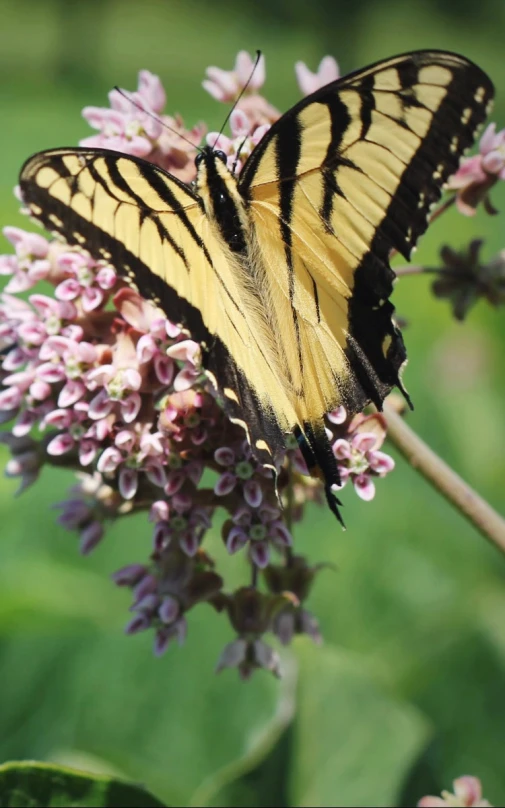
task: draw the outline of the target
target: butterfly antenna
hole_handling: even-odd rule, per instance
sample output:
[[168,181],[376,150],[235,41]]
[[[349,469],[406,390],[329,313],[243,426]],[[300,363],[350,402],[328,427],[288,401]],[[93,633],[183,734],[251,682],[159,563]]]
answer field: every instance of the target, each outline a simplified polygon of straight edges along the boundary
[[233,112],[236,108],[241,99],[246,91],[251,81],[256,70],[262,55],[261,51],[257,49],[256,54],[256,59],[248,79],[243,87],[225,119],[214,144],[213,149],[216,149],[217,144],[221,135]]
[[232,168],[232,174],[235,175],[236,169],[240,156],[241,151],[243,147],[249,136],[249,134],[245,136],[240,144],[239,148],[237,150],[235,159]]
[[117,86],[114,86],[114,90],[118,92],[125,99],[142,112],[160,124],[166,129],[176,135],[196,149],[200,152],[203,152],[202,148],[196,145],[188,138],[174,128],[164,122],[160,117],[146,109],[139,103],[132,98],[128,93]]

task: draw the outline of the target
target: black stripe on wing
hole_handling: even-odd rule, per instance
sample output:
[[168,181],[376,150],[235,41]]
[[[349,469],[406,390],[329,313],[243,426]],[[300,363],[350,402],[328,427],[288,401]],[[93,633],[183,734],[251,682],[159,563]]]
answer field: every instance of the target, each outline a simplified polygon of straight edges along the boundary
[[284,248],[288,277],[288,287],[300,369],[303,374],[303,360],[300,339],[300,329],[297,312],[293,304],[295,289],[294,264],[292,250],[292,236],[291,225],[293,214],[293,205],[297,179],[297,171],[301,153],[302,143],[302,129],[298,118],[285,120],[285,125],[278,129],[276,141],[276,162],[277,176],[279,183],[279,218],[280,238]]
[[[273,467],[273,459],[285,445],[285,437],[272,410],[261,405],[253,387],[237,364],[224,342],[208,329],[203,319],[201,311],[182,296],[119,240],[104,231],[67,205],[51,195],[48,190],[38,185],[33,177],[35,164],[48,161],[48,155],[43,153],[27,160],[21,172],[20,183],[24,201],[36,219],[50,232],[56,232],[63,236],[69,244],[85,249],[97,260],[101,259],[105,250],[110,261],[120,274],[133,281],[143,297],[154,301],[172,322],[181,323],[187,328],[194,340],[203,345],[203,364],[223,398],[225,410],[232,420],[242,425],[246,431],[254,453],[260,463]],[[58,176],[68,178],[78,191],[75,176],[65,171],[64,163],[58,165]],[[111,161],[118,160],[118,153],[110,152]],[[71,155],[76,150],[67,150]],[[120,199],[117,204],[125,204]]]
[[[393,290],[394,273],[389,266],[389,253],[394,247],[408,259],[411,250],[427,227],[430,208],[440,199],[443,185],[457,169],[461,155],[474,141],[476,131],[486,118],[488,105],[493,96],[492,84],[482,71],[470,64],[467,69],[455,70],[445,96],[437,110],[433,114],[431,124],[418,149],[403,172],[397,191],[392,198],[368,251],[355,271],[353,294],[349,302],[349,336],[346,352],[362,390],[351,391],[359,409],[370,399],[381,409],[383,399],[394,385],[401,387],[399,372],[406,359],[406,352],[400,332],[391,319],[395,308],[387,301]],[[418,64],[405,65],[400,74],[406,103],[416,104],[415,97],[410,91],[424,62],[421,58]],[[463,124],[462,117],[466,109],[466,119]],[[454,149],[455,137],[458,145]]]

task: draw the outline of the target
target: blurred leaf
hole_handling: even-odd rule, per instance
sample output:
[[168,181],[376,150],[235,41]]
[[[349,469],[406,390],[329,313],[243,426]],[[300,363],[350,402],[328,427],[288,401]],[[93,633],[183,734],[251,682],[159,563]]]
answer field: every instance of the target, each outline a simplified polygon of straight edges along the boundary
[[383,690],[366,671],[366,665],[363,659],[332,649],[315,649],[305,645],[300,650],[301,664],[298,708],[291,768],[291,804],[295,806],[388,806],[396,804],[403,782],[428,738],[428,725],[420,713],[410,705],[396,700]]
[[477,613],[473,622],[457,630],[446,630],[444,643],[438,642],[430,649],[426,645],[424,659],[419,659],[416,666],[403,676],[396,689],[434,720],[436,727],[435,746],[427,751],[423,762],[432,779],[437,781],[440,787],[449,788],[453,779],[464,774],[473,774],[481,779],[486,798],[494,805],[502,805],[505,792],[505,772],[503,764],[503,751],[505,744],[505,731],[502,708],[505,673],[503,651],[479,629]]
[[0,766],[0,805],[9,808],[23,807],[28,808],[51,808],[55,806],[70,806],[122,808],[155,808],[164,805],[140,786],[119,781],[108,777],[92,775],[57,766],[31,762],[12,762]]
[[23,635],[0,643],[0,690],[3,699],[0,714],[0,760],[25,757],[56,761],[69,759],[72,750],[83,750],[110,764],[131,779],[143,781],[169,804],[202,804],[223,785],[257,764],[269,751],[293,715],[294,678],[288,674],[280,683],[272,677],[258,676],[246,686],[233,671],[214,675],[211,660],[217,657],[219,648],[228,638],[217,616],[209,609],[191,622],[187,646],[183,649],[172,648],[162,661],[152,657],[150,636],[123,637],[118,633],[76,625],[73,633],[62,633],[60,623],[53,637],[45,623],[42,634]]
[[284,732],[270,754],[254,768],[215,793],[208,805],[217,808],[248,808],[253,805],[257,808],[285,808],[290,804],[287,796],[288,774],[291,764],[292,743],[293,737],[293,723]]

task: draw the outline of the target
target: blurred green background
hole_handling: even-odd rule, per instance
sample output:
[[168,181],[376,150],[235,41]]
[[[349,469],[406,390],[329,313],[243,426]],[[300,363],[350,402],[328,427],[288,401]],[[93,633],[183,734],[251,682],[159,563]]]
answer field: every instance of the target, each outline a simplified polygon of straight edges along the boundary
[[[124,564],[147,558],[151,530],[142,518],[118,523],[90,559],[79,558],[74,537],[55,526],[51,503],[63,499],[72,480],[64,472],[50,471],[19,500],[14,500],[15,481],[0,480],[0,760],[34,758],[116,773],[143,783],[170,804],[213,805],[410,805],[427,792],[435,793],[465,772],[482,777],[487,797],[497,806],[505,801],[505,561],[398,457],[396,471],[378,484],[376,500],[366,505],[348,488],[343,495],[348,530],[344,535],[327,512],[314,508],[296,534],[297,548],[314,561],[331,561],[337,569],[321,572],[309,604],[320,620],[326,646],[318,648],[300,639],[284,657],[285,677],[280,683],[261,673],[244,686],[233,671],[214,676],[213,667],[223,645],[233,637],[223,618],[202,606],[190,615],[188,644],[156,661],[151,654],[151,636],[123,637],[122,628],[127,619],[128,595],[109,583],[108,574]],[[0,208],[2,224],[25,225],[11,192],[21,163],[31,153],[51,146],[75,144],[91,132],[79,114],[84,105],[105,105],[107,92],[115,83],[132,90],[141,67],[159,74],[167,90],[167,112],[180,111],[188,126],[202,119],[219,128],[226,112],[200,88],[206,65],[231,69],[237,50],[262,48],[267,60],[266,96],[282,110],[299,98],[292,65],[301,58],[314,70],[323,54],[334,54],[345,72],[394,53],[427,46],[462,52],[490,73],[499,94],[492,119],[505,125],[505,72],[503,56],[504,0],[389,2],[326,0],[245,0],[95,1],[3,0],[0,4]],[[447,304],[432,299],[425,276],[403,279],[394,293],[398,314],[410,322],[405,337],[411,358],[404,379],[417,408],[408,421],[460,474],[497,508],[503,510],[505,471],[505,314],[479,302],[463,325],[453,322]],[[485,237],[484,258],[503,248],[503,216],[464,219],[453,210],[432,225],[415,259],[433,265],[442,242],[461,248],[472,237]],[[241,582],[243,570],[235,559],[226,560],[217,539],[212,541],[231,585]],[[505,192],[495,188],[493,200],[505,213]]]

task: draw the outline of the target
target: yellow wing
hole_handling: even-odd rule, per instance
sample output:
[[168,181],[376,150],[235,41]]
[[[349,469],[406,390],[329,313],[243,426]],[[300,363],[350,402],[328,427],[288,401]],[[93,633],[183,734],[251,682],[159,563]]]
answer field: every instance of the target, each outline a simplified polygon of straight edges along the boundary
[[388,60],[334,82],[305,99],[276,122],[251,155],[237,183],[210,149],[204,150],[204,165],[198,173],[200,195],[152,164],[105,150],[59,149],[33,156],[21,170],[20,185],[28,208],[43,225],[100,258],[108,260],[149,298],[154,299],[172,321],[184,323],[194,338],[207,347],[203,361],[224,397],[229,415],[244,425],[257,458],[266,465],[285,444],[285,432],[293,428],[307,438],[301,443],[310,465],[320,466],[328,486],[338,480],[337,466],[322,425],[324,413],[341,403],[355,413],[371,400],[380,407],[385,396],[396,383],[406,355],[401,336],[392,319],[393,307],[389,301],[394,275],[387,260],[392,247],[407,255],[426,225],[429,206],[439,198],[442,184],[457,167],[461,152],[472,142],[476,126],[483,121],[494,88],[480,69],[456,55],[423,51]]
[[255,229],[259,262],[265,269],[271,303],[282,326],[282,346],[292,383],[293,404],[298,422],[307,434],[317,431],[320,443],[322,415],[342,403],[352,412],[358,412],[371,400],[379,407],[393,385],[401,385],[399,374],[406,357],[402,336],[392,320],[393,307],[389,300],[395,275],[389,266],[389,252],[395,248],[407,258],[419,235],[426,229],[430,207],[439,199],[443,183],[456,171],[461,154],[473,141],[476,129],[484,120],[494,91],[491,82],[480,69],[460,56],[441,52],[418,52],[384,61],[323,87],[290,110],[272,126],[244,166],[238,188],[247,201]]
[[[194,339],[205,346],[204,364],[223,395],[229,416],[244,426],[257,456],[266,465],[271,465],[273,451],[284,444],[284,433],[293,426],[296,417],[288,398],[279,386],[272,338],[267,334],[255,298],[243,281],[244,273],[204,212],[202,200],[180,181],[153,165],[112,151],[76,149],[56,149],[36,155],[28,160],[21,171],[20,184],[24,200],[33,215],[49,230],[62,234],[68,242],[88,250],[95,258],[108,260],[145,297],[154,300],[174,323],[183,323]],[[276,391],[276,412],[268,391]]]

